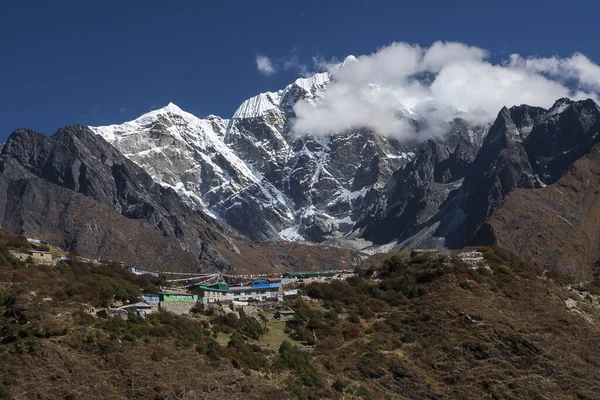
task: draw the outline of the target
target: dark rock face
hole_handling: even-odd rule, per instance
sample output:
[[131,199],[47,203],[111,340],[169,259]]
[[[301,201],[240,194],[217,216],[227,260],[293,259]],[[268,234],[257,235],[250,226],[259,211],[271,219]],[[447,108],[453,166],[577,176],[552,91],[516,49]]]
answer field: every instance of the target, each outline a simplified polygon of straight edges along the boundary
[[[174,191],[157,185],[146,172],[125,157],[103,139],[82,126],[71,126],[60,130],[51,137],[28,130],[17,130],[11,135],[0,153],[1,180],[0,184],[2,219],[2,229],[51,238],[55,244],[82,254],[130,261],[133,265],[140,261],[149,266],[167,265],[167,261],[179,260],[187,267],[209,265],[218,255],[212,244],[226,241],[224,233],[236,236],[234,232],[199,212],[191,210]],[[136,229],[146,233],[147,238],[141,238]],[[123,241],[119,245],[116,237]],[[132,234],[129,239],[125,233]]]
[[442,140],[428,140],[421,145],[414,158],[406,167],[395,172],[380,198],[373,202],[373,206],[366,210],[358,227],[364,227],[363,237],[376,243],[385,243],[395,240],[403,241],[415,233],[435,215],[451,193],[459,187],[468,167],[475,157],[487,127],[472,127],[461,120],[455,120],[449,135]]
[[[539,185],[530,165],[528,156],[523,146],[521,135],[510,114],[508,109],[504,108],[499,114],[496,120],[490,129],[476,158],[470,167],[467,173],[461,189],[463,193],[467,194],[461,207],[466,215],[464,226],[467,237],[476,231],[483,222],[499,204],[504,197],[516,187],[533,188]],[[467,238],[456,235],[447,240],[448,244],[453,247],[461,246]]]
[[[488,134],[477,157],[469,169],[461,190],[463,200],[460,208],[466,215],[463,231],[465,236],[455,235],[446,239],[446,244],[452,247],[460,247],[474,239],[479,242],[484,238],[494,238],[494,234],[484,222],[500,205],[505,196],[516,188],[531,189],[553,183],[561,177],[575,161],[590,151],[599,140],[598,135],[600,128],[600,108],[591,100],[575,102],[565,99],[560,99],[548,110],[526,106],[520,106],[502,110]],[[481,227],[483,232],[477,234]]]
[[531,164],[536,173],[545,184],[550,184],[559,179],[569,166],[578,159],[585,155],[600,140],[598,136],[600,131],[600,108],[591,100],[575,102],[568,99],[560,99],[548,112],[549,116],[534,126],[524,143],[525,148],[529,156]]
[[[557,181],[574,162],[589,152],[600,139],[600,108],[591,100],[575,102],[560,98],[550,110],[525,105],[502,109],[487,133],[483,131],[478,135],[466,135],[459,129],[443,141],[429,141],[423,144],[412,161],[404,168],[395,173],[382,195],[375,200],[359,225],[365,238],[382,245],[396,239],[398,249],[421,247],[445,248],[460,248],[470,243],[493,244],[498,240],[492,228],[486,221],[500,205],[505,197],[516,188],[529,189],[539,188]],[[464,140],[472,137],[483,138],[480,149],[476,140]]]

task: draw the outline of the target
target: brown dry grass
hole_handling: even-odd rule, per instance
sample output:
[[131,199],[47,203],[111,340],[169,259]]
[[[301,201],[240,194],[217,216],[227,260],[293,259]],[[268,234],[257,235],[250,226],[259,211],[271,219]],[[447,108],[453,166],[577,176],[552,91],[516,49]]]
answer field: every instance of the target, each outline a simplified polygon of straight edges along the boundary
[[[385,277],[386,266],[376,281],[353,279],[348,283],[320,284],[321,295],[332,300],[316,300],[290,303],[316,333],[317,347],[296,360],[303,363],[297,370],[282,362],[275,348],[285,337],[282,322],[270,320],[270,333],[255,342],[266,349],[253,349],[244,356],[241,349],[224,348],[220,359],[196,352],[196,346],[207,346],[211,333],[204,322],[162,314],[160,318],[121,324],[95,319],[80,312],[83,306],[75,301],[43,301],[43,290],[32,286],[43,283],[40,278],[49,273],[46,267],[29,267],[30,279],[22,280],[15,274],[24,266],[0,265],[3,299],[0,311],[0,393],[13,398],[74,399],[205,399],[288,399],[293,392],[300,398],[376,399],[489,399],[592,399],[600,397],[600,308],[546,279],[538,277],[527,264],[498,251],[487,249],[493,272],[474,272],[457,260],[416,257]],[[244,370],[245,356],[265,360],[265,365],[239,377]],[[318,382],[303,387],[302,378],[311,379],[312,370],[318,375]],[[65,279],[68,271],[56,270],[52,280]],[[373,299],[370,289],[382,299]]]
[[518,189],[509,194],[501,206],[489,220],[497,236],[499,245],[546,269],[555,268],[579,281],[588,281],[592,279],[593,269],[600,259],[600,186],[600,151],[598,147],[575,163],[563,177],[554,184],[540,189]]

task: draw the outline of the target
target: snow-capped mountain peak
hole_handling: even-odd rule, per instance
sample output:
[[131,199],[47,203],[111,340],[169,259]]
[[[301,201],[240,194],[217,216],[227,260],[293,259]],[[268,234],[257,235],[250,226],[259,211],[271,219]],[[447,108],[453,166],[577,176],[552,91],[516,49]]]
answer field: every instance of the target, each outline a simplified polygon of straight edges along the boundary
[[[308,93],[314,92],[317,90],[324,90],[325,86],[330,83],[330,75],[327,71],[322,73],[318,73],[310,77],[303,78],[299,78],[295,81],[293,85],[301,88]],[[289,91],[289,85],[288,88]]]
[[147,113],[132,121],[104,127],[92,127],[93,131],[102,136],[144,169],[160,184],[174,188],[193,205],[226,222],[255,240],[304,239],[317,241],[351,232],[358,218],[365,198],[375,199],[393,172],[405,165],[412,157],[410,149],[393,140],[379,137],[365,130],[340,133],[327,138],[300,137],[290,134],[294,105],[301,100],[313,101],[319,98],[331,81],[331,71],[296,80],[279,91],[262,93],[243,102],[229,120],[212,115],[201,119],[171,103],[164,107]]
[[169,102],[166,106],[159,110],[161,110],[167,112],[177,114],[185,112],[179,107],[173,103],[171,102]]
[[255,118],[259,117],[265,114],[269,111],[278,110],[281,97],[281,92],[274,93],[272,92],[266,92],[253,97],[245,101],[241,104],[233,115],[232,119]]

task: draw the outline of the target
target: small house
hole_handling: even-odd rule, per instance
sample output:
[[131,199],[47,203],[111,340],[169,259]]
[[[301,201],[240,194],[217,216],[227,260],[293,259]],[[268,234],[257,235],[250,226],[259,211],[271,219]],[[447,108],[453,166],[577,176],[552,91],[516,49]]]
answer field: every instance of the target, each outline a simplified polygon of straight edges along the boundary
[[198,301],[198,296],[194,294],[190,293],[176,292],[162,292],[158,294],[160,302],[188,302],[190,303]]
[[159,277],[159,273],[157,272],[139,268],[135,267],[131,267],[130,270],[133,274],[138,275],[150,275],[155,277]]
[[288,272],[283,276],[288,279],[308,279],[334,277],[340,273],[338,271],[330,270],[318,270],[316,271],[306,271],[292,272]]
[[294,318],[295,313],[292,309],[289,308],[285,309],[277,310],[272,318],[285,321],[290,320]]
[[420,255],[425,255],[434,256],[439,254],[439,250],[435,249],[413,249],[410,254],[410,257],[414,257]]
[[29,252],[32,253],[32,257],[35,262],[37,262],[45,264],[53,264],[53,261],[54,262],[52,253],[44,251],[41,251],[33,250]]
[[156,294],[146,294],[141,296],[143,297],[143,298],[146,303],[159,303],[160,301],[160,295]]
[[194,285],[190,286],[189,290],[200,298],[203,303],[226,302],[233,301],[234,299],[233,295],[230,290],[228,284],[224,282],[219,282],[209,285]]
[[13,256],[22,261],[26,261],[30,258],[36,263],[49,265],[54,264],[54,260],[51,252],[34,250],[24,251],[11,250],[10,252]]
[[100,317],[111,317],[118,316],[126,320],[130,313],[135,312],[139,316],[143,317],[147,314],[151,312],[152,306],[143,302],[137,302],[139,303],[130,304],[115,308],[108,308],[100,311],[96,314]]
[[244,286],[230,287],[230,290],[233,294],[234,299],[237,301],[258,301],[277,300],[277,296],[280,295],[281,289],[281,282],[272,282],[265,279],[259,279],[253,281],[250,286]]

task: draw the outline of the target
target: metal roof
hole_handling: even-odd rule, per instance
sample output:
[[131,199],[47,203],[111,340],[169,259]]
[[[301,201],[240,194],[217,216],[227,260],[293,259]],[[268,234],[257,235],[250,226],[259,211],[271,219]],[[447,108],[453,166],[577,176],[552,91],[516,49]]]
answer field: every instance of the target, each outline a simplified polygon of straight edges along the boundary
[[339,272],[331,270],[321,270],[319,271],[303,271],[297,272],[291,271],[293,272],[288,272],[284,275],[289,276],[308,276],[329,275],[334,275],[338,273],[340,273]]

